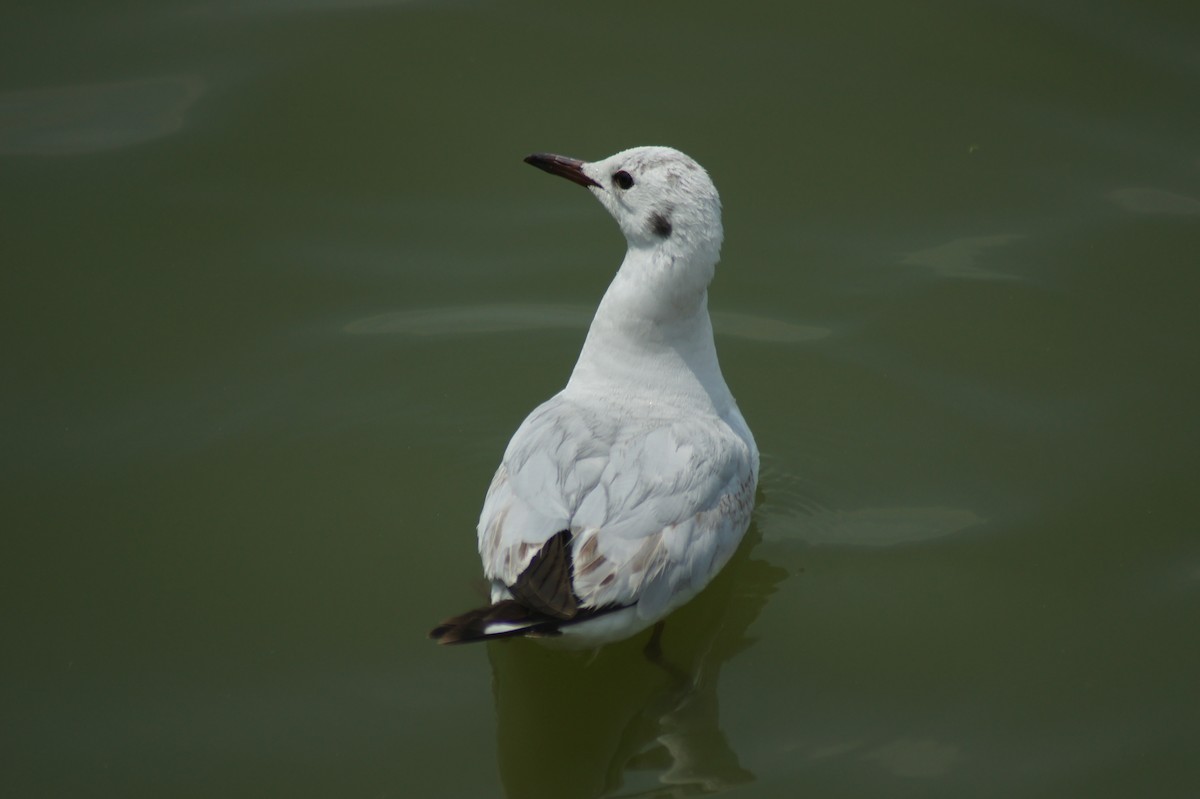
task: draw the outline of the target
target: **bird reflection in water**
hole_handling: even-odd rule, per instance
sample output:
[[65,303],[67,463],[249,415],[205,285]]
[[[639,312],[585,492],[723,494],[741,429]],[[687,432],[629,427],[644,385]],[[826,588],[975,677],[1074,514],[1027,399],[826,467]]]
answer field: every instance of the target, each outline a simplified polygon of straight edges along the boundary
[[495,641],[488,644],[497,714],[498,753],[501,778],[509,797],[682,797],[709,794],[754,780],[753,774],[743,768],[720,727],[717,689],[720,666],[752,643],[746,632],[787,571],[749,555],[759,537],[753,523],[735,557],[706,590],[667,619],[661,641],[661,662],[656,662],[645,653],[650,631],[597,651],[577,652],[552,649],[527,640]]

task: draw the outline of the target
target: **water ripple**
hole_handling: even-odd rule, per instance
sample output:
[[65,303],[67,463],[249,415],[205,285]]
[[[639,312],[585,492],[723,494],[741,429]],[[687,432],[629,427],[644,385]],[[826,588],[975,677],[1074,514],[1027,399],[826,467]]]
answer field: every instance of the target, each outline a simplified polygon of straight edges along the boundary
[[74,155],[114,149],[140,144],[174,134],[183,127],[186,113],[205,91],[206,82],[198,75],[176,75],[96,84],[83,84],[11,91],[0,94],[0,155]]

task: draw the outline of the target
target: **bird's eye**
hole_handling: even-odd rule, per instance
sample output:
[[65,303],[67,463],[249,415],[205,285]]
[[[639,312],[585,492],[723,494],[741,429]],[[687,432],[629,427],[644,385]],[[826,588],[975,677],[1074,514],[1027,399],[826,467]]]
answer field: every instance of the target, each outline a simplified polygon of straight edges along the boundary
[[622,170],[613,174],[612,179],[617,186],[623,190],[626,190],[630,188],[634,185],[634,181],[632,177],[628,172]]

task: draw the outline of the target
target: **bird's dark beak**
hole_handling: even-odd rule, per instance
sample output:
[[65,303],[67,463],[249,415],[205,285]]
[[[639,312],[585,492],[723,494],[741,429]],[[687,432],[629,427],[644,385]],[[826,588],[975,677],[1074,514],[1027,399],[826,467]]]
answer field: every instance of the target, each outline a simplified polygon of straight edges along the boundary
[[525,157],[525,162],[554,175],[560,176],[585,187],[592,186],[601,187],[599,183],[584,173],[582,169],[584,162],[564,156],[545,153],[537,153]]

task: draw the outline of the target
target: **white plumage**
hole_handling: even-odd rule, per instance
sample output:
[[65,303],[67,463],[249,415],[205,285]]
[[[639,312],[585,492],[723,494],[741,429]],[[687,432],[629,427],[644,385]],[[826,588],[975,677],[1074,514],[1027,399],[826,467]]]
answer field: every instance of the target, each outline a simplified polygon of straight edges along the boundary
[[[625,259],[599,306],[572,376],[563,390],[534,410],[514,434],[487,494],[477,528],[485,576],[491,581],[493,606],[448,620],[432,634],[446,643],[517,634],[560,636],[564,642],[588,646],[627,637],[655,623],[698,593],[730,558],[749,524],[758,472],[758,450],[720,372],[707,307],[707,293],[723,238],[718,195],[706,172],[688,156],[667,147],[638,147],[589,164],[553,155],[529,156],[529,163],[587,187],[613,215],[629,242]],[[566,573],[576,608],[546,617],[512,603],[516,583],[551,567],[530,568],[545,545],[565,530]]]

